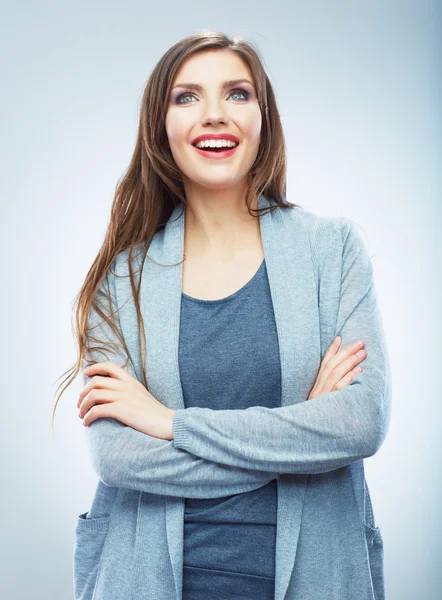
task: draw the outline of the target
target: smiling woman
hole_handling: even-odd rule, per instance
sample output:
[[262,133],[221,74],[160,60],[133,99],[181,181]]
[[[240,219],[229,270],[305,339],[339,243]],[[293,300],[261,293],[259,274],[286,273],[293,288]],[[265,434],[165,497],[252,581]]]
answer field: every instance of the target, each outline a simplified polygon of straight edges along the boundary
[[78,514],[74,550],[74,592],[76,600],[117,600],[142,597],[160,600],[201,600],[213,597],[243,600],[289,600],[321,598],[383,600],[383,545],[364,475],[363,459],[375,453],[385,438],[390,407],[389,362],[376,302],[370,258],[354,224],[345,218],[321,217],[287,201],[284,138],[275,96],[256,49],[243,39],[205,30],[185,38],[167,50],[153,70],[143,95],[136,146],[128,170],[117,186],[105,239],[78,295],[76,321],[79,355],[71,380],[83,369],[83,388],[78,399],[79,417],[83,419],[91,461],[99,479],[91,508]]

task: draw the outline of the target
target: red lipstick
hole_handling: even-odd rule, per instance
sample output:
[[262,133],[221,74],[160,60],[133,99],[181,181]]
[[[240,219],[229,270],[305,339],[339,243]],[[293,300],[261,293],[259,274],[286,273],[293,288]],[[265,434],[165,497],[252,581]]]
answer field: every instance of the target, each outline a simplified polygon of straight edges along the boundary
[[[200,155],[206,158],[216,159],[220,159],[229,157],[233,155],[237,149],[240,143],[238,138],[232,134],[227,133],[223,133],[213,134],[208,133],[198,136],[192,140],[192,144]],[[219,139],[232,141],[237,143],[237,147],[215,150],[197,148],[196,144],[201,141],[207,140],[209,139],[217,140]]]

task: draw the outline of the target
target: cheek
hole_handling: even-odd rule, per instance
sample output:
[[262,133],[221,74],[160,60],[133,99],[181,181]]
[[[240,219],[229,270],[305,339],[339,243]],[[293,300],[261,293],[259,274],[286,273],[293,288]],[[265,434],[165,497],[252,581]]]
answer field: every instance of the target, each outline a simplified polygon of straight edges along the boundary
[[260,112],[258,108],[258,111],[248,116],[242,124],[242,130],[246,138],[251,142],[255,142],[259,143],[261,134],[262,120]]
[[165,124],[167,136],[170,144],[175,145],[181,143],[186,140],[186,128],[184,123],[182,119],[178,118],[174,114],[167,116]]

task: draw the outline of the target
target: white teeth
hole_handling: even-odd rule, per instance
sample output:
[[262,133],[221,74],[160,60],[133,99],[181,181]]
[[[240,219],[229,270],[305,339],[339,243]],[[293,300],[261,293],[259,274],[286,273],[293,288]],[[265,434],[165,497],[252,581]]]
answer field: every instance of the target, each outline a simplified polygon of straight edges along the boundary
[[216,148],[225,147],[232,147],[232,148],[238,145],[237,143],[229,140],[207,140],[205,141],[197,142],[196,147],[200,148],[211,147],[218,147]]

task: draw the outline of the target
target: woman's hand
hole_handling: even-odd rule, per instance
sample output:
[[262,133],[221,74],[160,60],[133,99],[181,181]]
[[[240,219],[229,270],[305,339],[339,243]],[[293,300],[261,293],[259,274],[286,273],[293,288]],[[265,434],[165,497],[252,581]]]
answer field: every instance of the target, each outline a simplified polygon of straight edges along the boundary
[[[364,344],[362,340],[350,345],[338,352],[342,340],[338,335],[328,349],[324,356],[314,384],[307,399],[310,400],[330,392],[339,390],[348,385],[352,380],[354,376],[364,370],[358,365],[366,358],[366,352],[362,348]],[[359,355],[355,354],[359,351],[363,352]],[[285,474],[278,472],[278,476]]]
[[352,381],[353,377],[363,371],[359,364],[366,358],[366,352],[363,348],[364,344],[362,340],[350,345],[338,352],[342,341],[339,335],[331,345],[324,356],[313,387],[310,392],[308,399],[309,400],[333,391],[337,391],[348,385]]
[[142,384],[128,373],[126,369],[113,362],[102,362],[90,366],[83,370],[85,375],[92,378],[82,390],[76,408],[80,408],[79,417],[84,419],[83,423],[86,427],[97,418],[106,417],[111,417],[141,432],[160,439],[173,440],[172,420],[176,411],[165,406],[154,398]]

